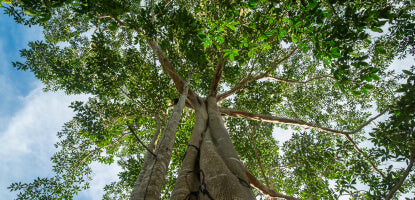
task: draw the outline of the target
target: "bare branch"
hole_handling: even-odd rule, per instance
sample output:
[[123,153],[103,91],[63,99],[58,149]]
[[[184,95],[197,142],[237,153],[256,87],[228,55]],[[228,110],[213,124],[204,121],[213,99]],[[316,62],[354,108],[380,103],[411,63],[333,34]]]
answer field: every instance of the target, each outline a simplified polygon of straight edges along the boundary
[[334,77],[327,75],[323,75],[325,76],[321,76],[309,79],[309,80],[304,81],[300,81],[285,79],[280,78],[276,77],[268,76],[262,77],[264,78],[273,80],[281,82],[289,83],[302,84],[306,84],[313,81],[322,79],[327,78],[335,79],[334,78]]
[[[218,91],[220,81],[222,73],[224,62],[225,61],[221,58],[220,58],[214,74],[212,80],[210,89],[209,94],[209,96],[216,96]],[[222,55],[221,56],[222,58]]]
[[155,153],[154,155],[154,152],[149,149],[141,140],[133,129],[130,124],[127,123],[127,125],[130,131],[135,137],[142,146],[150,153],[155,157],[157,157]]
[[268,180],[265,174],[261,160],[259,156],[259,154],[256,146],[255,137],[254,138],[256,126],[252,126],[254,127],[251,127],[251,139],[253,143],[255,155],[262,174],[262,176],[263,176],[267,186],[270,187],[269,181]]
[[289,200],[300,200],[300,199],[290,196],[286,195],[276,192],[265,185],[252,174],[249,171],[249,170],[244,167],[245,174],[247,175],[251,186],[255,188],[259,191],[264,195],[269,198],[283,198]]
[[172,1],[173,0],[168,0],[164,5],[164,7],[167,7]]
[[401,178],[397,184],[391,189],[385,198],[387,200],[391,199],[395,193],[402,185],[405,180],[411,171],[414,166],[415,160],[415,152],[413,151],[412,150],[410,158],[410,162]]
[[353,146],[356,151],[363,155],[366,161],[370,164],[374,171],[375,171],[380,174],[384,179],[385,177],[385,176],[374,164],[364,153],[356,144],[348,134],[343,135],[347,138],[347,139]]
[[218,94],[217,100],[218,102],[228,97],[244,87],[244,86],[250,82],[258,80],[265,77],[266,76],[271,72],[276,69],[279,65],[292,56],[294,52],[299,48],[297,47],[295,48],[283,58],[270,67],[267,71],[263,73],[253,77],[249,77],[245,78],[239,82],[230,90],[219,95]]
[[270,68],[264,73],[263,73],[257,77],[262,78],[265,76],[266,76],[273,71],[281,64],[286,60],[292,56],[297,49],[298,51],[298,47],[295,48],[283,58],[277,62]]
[[287,124],[299,126],[306,128],[310,128],[312,129],[326,132],[341,135],[349,135],[354,134],[358,132],[372,121],[374,120],[385,113],[386,113],[387,109],[376,116],[370,119],[356,129],[352,131],[341,131],[323,127],[318,126],[304,121],[299,119],[294,119],[284,118],[273,116],[261,114],[251,113],[243,111],[233,109],[229,108],[220,108],[220,111],[222,115],[236,118],[242,118],[260,121],[264,121],[268,122],[277,123]]

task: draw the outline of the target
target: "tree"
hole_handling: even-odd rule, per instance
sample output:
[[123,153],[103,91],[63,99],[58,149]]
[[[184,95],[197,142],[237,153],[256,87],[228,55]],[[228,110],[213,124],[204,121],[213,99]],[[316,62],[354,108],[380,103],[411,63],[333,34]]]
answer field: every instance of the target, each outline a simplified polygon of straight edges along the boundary
[[[93,160],[108,164],[116,161],[125,170],[119,174],[121,180],[106,187],[105,199],[244,199],[253,199],[261,192],[266,198],[303,199],[336,199],[345,194],[353,198],[396,198],[414,188],[414,117],[409,108],[413,109],[413,72],[408,71],[398,76],[388,70],[392,60],[413,53],[414,5],[413,1],[334,1],[330,0],[272,1],[255,0],[243,1],[180,1],[76,0],[40,1],[25,0],[3,1],[6,13],[14,17],[17,22],[29,25],[39,24],[44,28],[45,41],[30,42],[29,48],[21,51],[26,63],[14,62],[16,69],[31,71],[46,84],[46,90],[63,90],[70,94],[86,93],[94,96],[87,102],[73,102],[72,107],[77,114],[58,135],[63,139],[57,144],[61,150],[53,157],[55,177],[36,180],[32,183],[14,183],[8,188],[21,191],[17,199],[70,199],[79,191],[88,187],[91,170],[88,166]],[[289,127],[294,131],[293,137],[281,146],[272,136],[273,132]],[[386,112],[391,117],[372,131],[363,129]],[[406,162],[406,167],[402,168],[384,165],[395,162]],[[407,84],[399,87],[398,78],[407,78]],[[367,185],[367,190],[356,189],[357,185]],[[370,146],[361,146],[361,142],[372,142]],[[395,91],[400,88],[403,93],[399,96]],[[371,108],[379,113],[372,116]]]

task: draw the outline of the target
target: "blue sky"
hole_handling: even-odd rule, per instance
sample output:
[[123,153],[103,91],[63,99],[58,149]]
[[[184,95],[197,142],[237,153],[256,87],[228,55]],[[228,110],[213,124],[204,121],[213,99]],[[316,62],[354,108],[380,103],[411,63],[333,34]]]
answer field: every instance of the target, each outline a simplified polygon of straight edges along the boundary
[[[72,110],[68,108],[69,103],[76,100],[86,100],[87,96],[83,95],[73,96],[66,95],[62,92],[50,92],[46,93],[42,91],[43,85],[34,76],[31,72],[18,71],[12,67],[11,62],[22,60],[19,56],[19,50],[27,47],[27,42],[42,39],[42,29],[38,27],[29,28],[15,23],[11,18],[4,14],[0,14],[0,198],[5,200],[14,199],[16,194],[8,191],[7,188],[12,182],[30,182],[37,177],[49,177],[53,176],[51,163],[49,159],[56,150],[53,145],[57,140],[56,133],[60,130],[64,123],[68,121],[72,118],[73,114]],[[116,178],[117,169],[113,166],[103,166],[96,164],[92,166],[95,171],[95,176],[94,180],[90,185],[94,187],[80,194],[76,199],[99,199],[102,194],[102,189],[104,185],[109,183]]]

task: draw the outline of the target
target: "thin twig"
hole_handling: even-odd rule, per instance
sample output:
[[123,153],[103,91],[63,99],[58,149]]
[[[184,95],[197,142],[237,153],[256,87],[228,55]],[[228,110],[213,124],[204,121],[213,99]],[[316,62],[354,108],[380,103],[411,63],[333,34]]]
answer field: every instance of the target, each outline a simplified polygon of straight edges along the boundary
[[252,128],[251,126],[251,139],[253,143],[255,155],[260,168],[260,170],[262,174],[262,176],[263,176],[267,186],[270,187],[269,181],[268,180],[265,174],[261,160],[259,156],[259,155],[256,144],[254,135],[255,133],[256,126],[255,124]]
[[130,131],[135,137],[142,146],[155,157],[156,157],[158,156],[146,146],[141,140],[133,129],[129,123],[127,123],[127,127],[128,127]]
[[333,79],[335,78],[329,75],[323,75],[325,76],[321,76],[309,79],[309,80],[304,81],[300,81],[285,79],[277,77],[269,76],[262,77],[264,78],[274,80],[281,82],[289,83],[302,84],[306,84],[313,81],[322,79],[327,78]]
[[364,153],[357,145],[348,134],[343,135],[345,136],[347,140],[351,143],[356,151],[363,155],[366,161],[370,164],[374,171],[375,171],[380,174],[384,179],[385,177],[385,176],[374,164]]
[[290,102],[288,96],[287,98],[287,102],[291,111],[293,115],[296,119],[300,119],[294,110]]
[[252,77],[247,76],[249,77],[243,79],[235,85],[232,89],[217,96],[217,100],[218,102],[228,97],[244,87],[244,86],[250,82],[258,80],[263,78],[273,71],[274,71],[276,67],[277,67],[282,63],[292,56],[294,52],[299,48],[297,47],[295,48],[283,58],[279,60],[279,61],[275,63],[265,72],[256,76]]

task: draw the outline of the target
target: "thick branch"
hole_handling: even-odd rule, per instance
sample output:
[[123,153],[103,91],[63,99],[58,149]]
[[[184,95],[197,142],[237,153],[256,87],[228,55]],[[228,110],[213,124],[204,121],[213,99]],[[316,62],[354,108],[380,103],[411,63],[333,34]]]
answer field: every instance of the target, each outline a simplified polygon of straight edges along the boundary
[[364,152],[359,148],[348,134],[347,134],[345,135],[344,135],[347,139],[353,146],[356,151],[363,155],[367,162],[372,166],[373,170],[380,174],[384,179],[385,177],[385,176],[373,163],[367,156],[365,156]]
[[216,96],[218,91],[220,81],[222,73],[224,62],[222,58],[218,60],[219,61],[215,71],[214,75],[212,79],[211,85],[209,93],[209,96]]
[[[184,79],[180,76],[174,68],[170,61],[164,53],[161,48],[155,40],[152,40],[148,39],[147,42],[148,44],[156,55],[161,65],[164,72],[169,75],[169,76],[173,81],[177,90],[178,90],[180,94],[183,93],[185,83]],[[197,98],[198,100],[198,97],[189,87],[188,92],[188,99],[192,102],[190,103],[194,104],[198,103]],[[131,28],[123,22],[117,18],[113,16],[101,16],[104,17],[110,17],[115,21],[122,27],[126,27]],[[132,29],[138,33],[142,32],[138,28]],[[150,19],[153,20],[155,19]]]
[[309,79],[309,80],[304,81],[300,81],[285,79],[280,78],[276,77],[268,76],[262,77],[264,78],[273,80],[281,82],[289,83],[302,84],[306,84],[313,81],[322,79],[326,78],[330,78],[333,79],[333,77],[328,75],[323,75],[325,76],[321,76]]
[[273,123],[278,123],[294,125],[326,132],[341,135],[349,135],[354,134],[358,132],[364,127],[377,118],[385,113],[388,110],[386,110],[382,112],[376,116],[370,119],[366,122],[353,131],[347,132],[349,131],[341,131],[328,128],[322,127],[297,119],[292,119],[284,118],[273,116],[261,114],[251,113],[243,111],[227,108],[220,108],[220,111],[222,115],[236,118],[242,118],[260,121],[272,122]]
[[276,69],[279,65],[292,56],[294,52],[299,48],[297,47],[294,49],[287,55],[283,58],[277,62],[272,66],[265,72],[256,76],[252,77],[248,77],[242,80],[238,83],[230,90],[226,92],[219,95],[218,94],[217,100],[218,102],[228,97],[244,87],[244,86],[250,82],[258,80],[265,77],[266,76],[271,72]]
[[152,140],[150,144],[149,143],[149,147],[150,151],[155,152],[156,143],[158,139],[158,137],[161,131],[161,125],[160,118],[158,114],[155,115],[156,123],[156,131],[154,132]]
[[286,195],[276,192],[265,185],[260,181],[253,175],[249,172],[249,170],[244,167],[244,170],[249,179],[250,185],[258,190],[264,195],[268,197],[277,198],[283,198],[289,200],[300,200],[300,199]]
[[385,199],[388,200],[392,198],[396,191],[400,188],[407,177],[411,171],[414,166],[415,158],[415,152],[411,152],[410,162],[405,171],[403,175],[397,184],[398,185],[395,185],[387,195]]
[[[185,82],[183,78],[178,74],[172,65],[170,61],[164,53],[161,48],[156,41],[152,40],[153,41],[148,41],[149,46],[152,48],[158,59],[161,65],[164,72],[169,75],[169,76],[173,81],[177,90],[178,90],[180,94],[183,93]],[[193,106],[197,103],[198,96],[189,88],[188,91],[188,97]]]

